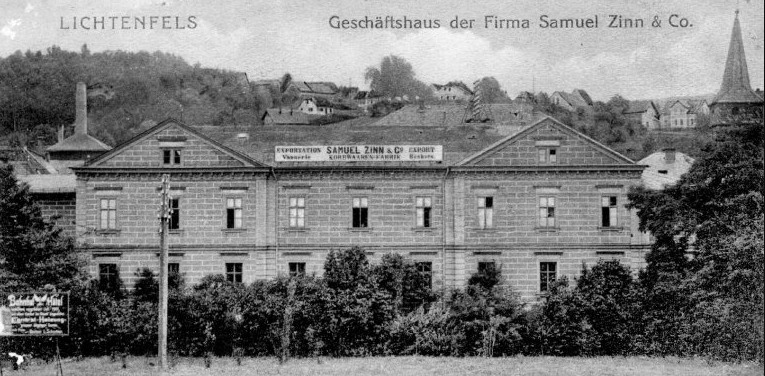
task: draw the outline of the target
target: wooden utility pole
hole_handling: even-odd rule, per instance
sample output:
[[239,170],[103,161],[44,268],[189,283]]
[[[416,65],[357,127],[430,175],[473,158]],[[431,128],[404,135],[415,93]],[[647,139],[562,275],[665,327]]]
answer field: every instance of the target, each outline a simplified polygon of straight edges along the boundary
[[170,197],[169,174],[163,174],[160,192],[161,199],[160,220],[161,225],[160,232],[160,247],[159,290],[158,319],[158,363],[160,370],[167,370],[167,334],[168,312],[168,255],[169,247],[167,238],[169,229],[169,222],[171,214],[170,201]]

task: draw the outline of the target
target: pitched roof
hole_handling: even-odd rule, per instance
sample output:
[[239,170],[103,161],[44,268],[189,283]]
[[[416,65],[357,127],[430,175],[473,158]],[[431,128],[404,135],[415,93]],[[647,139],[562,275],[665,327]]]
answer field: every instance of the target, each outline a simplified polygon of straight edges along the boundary
[[[210,126],[200,126],[195,128],[221,143],[248,155],[266,164],[275,165],[274,158],[275,146],[348,145],[358,144],[381,145],[443,145],[443,162],[358,162],[354,165],[391,166],[442,166],[446,164],[453,164],[462,159],[503,137],[498,127],[484,124],[465,124],[449,127],[417,126],[382,126],[374,124],[360,124],[357,120],[324,125],[320,127],[301,125],[288,125],[281,127],[252,127],[247,130],[249,137],[244,141],[236,136],[242,132],[241,128]],[[312,162],[311,166],[334,165],[348,166],[349,162]],[[280,162],[277,166],[305,166],[305,162]]]
[[[426,105],[423,109],[418,105],[407,105],[398,110],[391,113],[377,121],[374,125],[383,126],[414,126],[437,127],[448,127],[464,125],[464,119],[467,106],[463,104],[439,104]],[[531,105],[520,103],[504,103],[502,104],[485,104],[484,108],[491,114],[491,123],[500,125],[517,126],[528,124],[537,118]]]
[[584,90],[580,89],[574,89],[571,93],[567,93],[563,91],[557,91],[552,94],[558,93],[567,103],[573,107],[585,107],[592,106],[593,103],[589,95]]
[[629,106],[622,112],[626,114],[639,113],[646,112],[649,108],[653,107],[655,112],[659,113],[659,111],[654,102],[650,100],[635,100],[633,101],[629,101]]
[[307,125],[311,123],[311,120],[321,117],[321,115],[312,115],[296,110],[274,108],[272,109],[267,109],[262,118],[264,121],[266,117],[270,118],[274,124],[285,125],[293,124],[298,125]]
[[720,88],[712,103],[760,103],[764,100],[751,89],[747,64],[743,45],[737,9],[731,36],[722,83]]
[[466,94],[471,95],[473,94],[473,91],[465,84],[461,82],[451,82],[444,85],[436,84],[432,84],[438,91],[442,88],[449,88],[451,87],[458,88],[465,92]]
[[292,81],[291,85],[294,85],[301,93],[314,94],[334,95],[337,91],[337,87],[334,83],[330,82],[316,82],[296,81]]
[[206,142],[210,146],[228,155],[250,167],[264,167],[262,164],[250,158],[249,156],[220,143],[206,134],[199,131],[172,118],[168,118],[147,130],[137,135],[108,152],[86,161],[85,167],[95,167],[102,162],[118,154],[123,150],[138,142],[171,126],[176,126]]
[[32,193],[71,193],[76,192],[76,175],[71,173],[67,174],[44,174],[22,175],[17,176],[18,180],[28,184]]
[[550,116],[544,116],[544,117],[520,131],[503,138],[457,163],[457,166],[464,166],[480,160],[496,151],[521,138],[548,122],[552,122],[552,124],[562,130],[573,134],[582,139],[586,140],[595,147],[615,159],[623,163],[634,165],[634,161],[627,157],[600,143],[578,131],[570,127]]
[[675,158],[674,162],[670,163],[666,160],[667,151],[657,151],[638,161],[638,164],[648,166],[643,172],[641,179],[645,187],[652,189],[662,189],[666,186],[674,184],[679,180],[681,176],[689,170],[694,161],[694,159],[683,153],[675,151]]
[[593,105],[593,101],[589,95],[585,90],[581,89],[574,89],[573,94],[578,97],[585,104],[589,106]]
[[51,151],[55,152],[62,151],[92,151],[101,152],[111,150],[111,147],[89,135],[84,133],[75,133],[69,137],[47,148],[47,151]]

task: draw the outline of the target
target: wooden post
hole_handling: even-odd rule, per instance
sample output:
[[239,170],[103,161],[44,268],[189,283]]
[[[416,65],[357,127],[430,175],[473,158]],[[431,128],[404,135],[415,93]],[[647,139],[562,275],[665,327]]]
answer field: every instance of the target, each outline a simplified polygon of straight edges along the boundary
[[162,174],[160,221],[161,225],[160,234],[160,243],[159,292],[158,315],[158,363],[160,370],[167,370],[167,333],[168,311],[168,256],[169,247],[167,237],[169,229],[170,211],[169,180],[169,174]]

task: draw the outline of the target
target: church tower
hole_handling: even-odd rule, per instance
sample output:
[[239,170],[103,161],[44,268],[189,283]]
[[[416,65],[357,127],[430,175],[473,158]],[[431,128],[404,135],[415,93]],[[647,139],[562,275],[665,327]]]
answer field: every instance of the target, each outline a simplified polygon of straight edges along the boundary
[[712,117],[712,125],[721,125],[745,122],[761,122],[763,114],[763,99],[751,88],[739,21],[738,16],[738,9],[736,12],[721,87],[710,105]]

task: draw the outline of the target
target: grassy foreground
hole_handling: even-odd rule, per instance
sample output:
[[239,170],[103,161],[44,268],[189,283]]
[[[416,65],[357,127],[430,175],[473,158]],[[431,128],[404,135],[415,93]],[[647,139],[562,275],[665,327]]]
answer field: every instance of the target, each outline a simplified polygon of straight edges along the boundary
[[[709,363],[700,359],[625,357],[572,358],[550,357],[468,358],[443,358],[409,356],[403,357],[345,358],[293,359],[281,366],[275,358],[244,358],[240,367],[233,358],[214,358],[209,369],[205,367],[203,358],[182,358],[168,371],[167,375],[186,375],[190,376],[213,375],[340,375],[344,376],[385,375],[405,376],[410,375],[535,375],[637,375],[643,376],[666,375],[688,376],[749,375],[763,375],[763,365],[747,364]],[[113,362],[108,358],[90,358],[79,361],[63,360],[64,375],[90,376],[101,375],[119,375],[130,376],[155,375],[161,373],[151,363],[155,362],[154,358],[131,357],[127,359],[127,369],[123,369],[120,361]],[[30,365],[27,370],[13,371],[4,368],[4,375],[56,375],[57,363]]]

